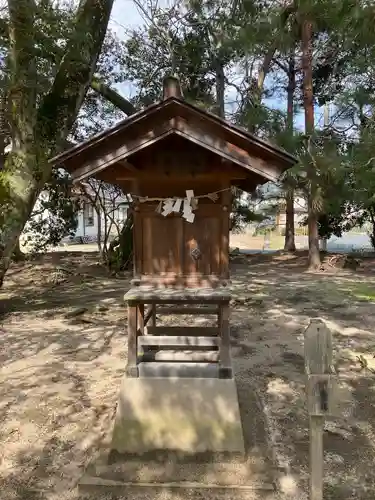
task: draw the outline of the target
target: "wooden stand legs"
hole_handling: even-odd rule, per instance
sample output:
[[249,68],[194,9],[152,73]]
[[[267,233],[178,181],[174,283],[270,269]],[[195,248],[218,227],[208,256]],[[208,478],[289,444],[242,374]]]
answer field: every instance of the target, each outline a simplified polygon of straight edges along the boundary
[[[151,320],[152,327],[156,327],[156,318],[157,304],[153,303],[145,310],[145,302],[139,301],[129,301],[128,306],[128,357],[127,372],[128,376],[137,378],[139,376],[138,357],[138,337],[146,334],[145,325]],[[219,354],[218,359],[218,377],[222,379],[226,379],[234,377],[231,365],[230,348],[230,331],[229,322],[230,310],[228,301],[217,301],[215,310],[218,317],[218,328],[210,328],[217,333]],[[183,313],[188,310],[190,314],[198,314],[203,312],[205,308],[180,308],[176,308],[176,310]],[[206,332],[204,327],[202,327],[202,332],[198,334],[204,338]],[[180,329],[186,331],[186,326]],[[185,332],[185,336],[190,334]],[[173,307],[171,311],[173,314]],[[209,326],[206,330],[208,332]]]
[[149,319],[152,318],[152,325],[156,326],[156,305],[152,303],[151,307],[145,315],[145,304],[140,302],[130,302],[128,305],[128,355],[127,374],[131,377],[138,377],[137,357],[138,349],[138,336],[145,334],[145,326]]
[[137,307],[137,335],[144,335],[145,321],[144,314],[145,316],[145,306],[143,303],[139,303],[136,307]]
[[128,376],[133,377],[138,377],[137,356],[137,309],[137,305],[129,302],[128,309],[128,357],[127,372]]
[[138,377],[137,357],[138,349],[138,335],[144,335],[145,321],[144,304],[140,303],[128,303],[128,357],[127,372],[128,376],[133,377]]
[[218,320],[219,324],[220,347],[219,360],[220,365],[219,368],[219,378],[232,378],[232,372],[230,354],[230,334],[229,319],[230,313],[229,304],[219,304]]
[[151,315],[152,325],[154,327],[156,327],[156,304],[152,304],[152,317]]

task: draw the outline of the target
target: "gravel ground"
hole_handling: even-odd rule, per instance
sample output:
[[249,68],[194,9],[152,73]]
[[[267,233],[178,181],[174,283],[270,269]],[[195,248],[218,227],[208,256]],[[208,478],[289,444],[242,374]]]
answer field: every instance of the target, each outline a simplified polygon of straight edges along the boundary
[[[110,431],[120,382],[126,361],[126,314],[121,295],[129,288],[129,275],[119,279],[109,278],[97,262],[95,254],[63,252],[12,267],[0,295],[2,319],[0,338],[0,440],[0,498],[6,500],[76,500],[78,496],[76,485],[86,466],[94,457],[100,444]],[[354,273],[339,271],[311,274],[303,272],[306,257],[267,256],[242,258],[232,263],[232,283],[233,295],[231,327],[233,361],[240,398],[243,423],[249,456],[257,457],[254,463],[263,463],[262,474],[271,469],[272,461],[285,469],[281,483],[287,498],[305,499],[308,464],[308,425],[304,394],[303,332],[312,317],[322,317],[334,334],[335,361],[340,377],[342,409],[339,418],[326,423],[325,441],[326,459],[326,500],[373,499],[375,490],[374,377],[370,370],[361,371],[360,359],[366,359],[370,369],[374,368],[375,279],[364,272]],[[169,499],[190,498],[190,491],[159,494],[153,491],[149,498]],[[219,497],[216,491],[204,491],[200,497],[212,500]],[[148,498],[145,493],[133,492],[125,498]],[[250,499],[251,495],[238,492],[234,497]]]

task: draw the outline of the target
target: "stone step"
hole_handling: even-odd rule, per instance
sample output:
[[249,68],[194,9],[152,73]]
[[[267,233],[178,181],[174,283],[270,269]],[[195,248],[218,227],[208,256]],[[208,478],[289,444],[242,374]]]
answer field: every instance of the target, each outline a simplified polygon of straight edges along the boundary
[[128,498],[134,500],[169,500],[172,498],[182,498],[192,500],[201,500],[204,496],[209,495],[216,500],[228,500],[228,498],[239,500],[277,500],[280,498],[272,485],[265,483],[257,483],[245,485],[216,485],[214,484],[208,485],[200,483],[179,483],[175,482],[167,483],[132,483],[98,478],[94,477],[84,476],[79,482],[79,491],[84,494],[105,495],[115,495],[121,498]]
[[178,347],[191,349],[202,348],[212,348],[219,347],[220,339],[216,338],[200,336],[197,337],[193,336],[157,336],[146,335],[138,337],[138,344],[140,351],[144,351],[143,347],[163,347],[174,348]]
[[152,363],[146,362],[138,363],[138,369],[139,377],[146,378],[169,378],[173,377],[180,378],[219,378],[219,366],[217,363],[193,362],[182,362],[178,363],[174,362],[167,362],[157,361]]
[[199,327],[195,327],[187,326],[189,327],[177,326],[147,326],[147,334],[155,336],[219,336],[219,327],[207,327],[203,326]]
[[219,352],[210,350],[203,351],[189,350],[179,350],[170,349],[166,350],[151,351],[147,352],[138,357],[139,362],[153,362],[157,361],[176,362],[205,362],[209,363],[218,362],[219,358]]

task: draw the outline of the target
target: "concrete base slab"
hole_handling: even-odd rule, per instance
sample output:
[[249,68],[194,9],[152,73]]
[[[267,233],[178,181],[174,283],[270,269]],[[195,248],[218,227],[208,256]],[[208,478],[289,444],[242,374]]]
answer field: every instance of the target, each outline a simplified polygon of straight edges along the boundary
[[114,495],[124,498],[135,500],[139,498],[143,500],[174,500],[182,498],[192,500],[196,499],[200,500],[208,495],[215,500],[233,498],[237,500],[277,500],[278,497],[272,485],[230,485],[226,486],[216,485],[207,485],[196,483],[167,483],[163,484],[143,483],[134,484],[85,476],[80,482],[79,487],[80,493],[93,494],[97,495],[102,493]]
[[122,382],[110,448],[121,454],[141,455],[148,454],[162,450],[174,452],[178,454],[221,453],[232,453],[244,455],[245,451],[242,427],[235,379],[183,378],[129,378],[125,376]]
[[[103,443],[101,455],[92,461],[79,483],[79,491],[83,499],[87,493],[90,499],[105,496],[135,500],[171,500],[182,499],[191,500],[236,498],[236,500],[275,500],[279,498],[275,489],[277,475],[263,448],[262,417],[250,385],[239,377],[236,383],[232,380],[188,379],[124,379],[119,400],[115,429],[125,429],[123,434],[117,435],[128,437],[119,447],[122,452],[113,450],[116,437],[115,433]],[[245,419],[251,419],[245,429],[245,439],[242,438],[241,422],[237,398],[238,392],[241,411]],[[228,444],[224,432],[227,428],[236,439]],[[131,431],[126,429],[127,421],[135,436],[133,441]],[[180,431],[187,433],[184,437],[179,436]],[[211,421],[216,432],[210,430]],[[153,417],[156,408],[158,415]],[[208,437],[201,435],[208,432]],[[245,454],[243,440],[246,444]]]
[[226,462],[188,462],[181,460],[177,461],[170,459],[160,461],[131,458],[127,459],[117,456],[117,462],[111,463],[111,454],[107,450],[88,467],[85,474],[79,482],[79,493],[97,494],[104,493],[131,499],[140,498],[152,500],[184,498],[201,500],[203,496],[209,495],[213,498],[233,498],[247,500],[274,500],[275,489],[269,469],[265,467],[262,461],[257,462],[255,455],[239,462],[236,458]]

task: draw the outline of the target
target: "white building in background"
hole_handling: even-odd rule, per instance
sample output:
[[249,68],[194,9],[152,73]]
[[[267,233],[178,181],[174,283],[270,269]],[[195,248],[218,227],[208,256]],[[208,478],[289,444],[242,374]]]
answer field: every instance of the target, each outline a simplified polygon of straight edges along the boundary
[[[116,238],[127,219],[130,199],[124,195],[114,187],[109,186],[105,192],[101,188],[94,191],[91,184],[82,181],[81,186],[73,190],[73,196],[76,196],[80,201],[81,210],[77,214],[77,228],[74,237],[68,239],[85,243],[88,242],[96,242],[100,239],[102,242],[106,234]],[[96,197],[98,200],[96,208],[92,200]],[[86,195],[82,195],[85,191]]]
[[[114,207],[110,201],[108,201],[105,211],[101,211],[99,215],[94,207],[90,202],[86,201],[83,204],[83,209],[77,213],[77,217],[78,225],[74,237],[70,238],[64,238],[64,241],[70,240],[84,242],[97,242],[99,235],[99,225],[100,227],[102,240],[105,233],[106,221],[106,213],[111,215],[107,217],[107,227],[111,226],[110,235],[115,237],[118,233],[118,228],[121,228],[127,219],[129,205],[128,201],[124,196],[116,200],[116,204]],[[99,222],[99,216],[100,214],[100,225]]]
[[[64,237],[61,242],[62,244],[71,243],[82,243],[97,242],[99,237],[103,241],[106,230],[109,235],[109,240],[117,236],[127,218],[129,206],[129,200],[124,196],[118,196],[115,200],[109,196],[102,205],[106,206],[104,210],[96,210],[93,204],[86,200],[81,200],[82,209],[77,212],[77,228],[74,235]],[[34,207],[32,219],[26,224],[20,239],[21,246],[25,245],[29,246],[28,241],[32,247],[37,242],[42,243],[43,239],[47,239],[49,229],[54,223],[51,213],[47,210],[42,210],[42,199],[49,195],[45,192],[42,192]],[[43,225],[43,229],[42,233],[36,233],[31,224],[37,219]]]
[[[106,228],[110,228],[110,239],[117,236],[119,231],[126,221],[131,198],[125,196],[118,193],[108,192],[108,197],[103,204],[106,210],[95,210],[94,205],[77,193],[72,194],[81,197],[81,201],[82,209],[77,212],[77,228],[73,236],[67,236],[62,239],[61,243],[80,243],[97,242],[99,237],[99,225],[101,230],[100,238],[103,240]],[[38,219],[43,223],[44,229],[43,234],[33,232],[32,227],[32,220],[27,222],[20,237],[20,246],[28,245],[28,241],[35,242],[37,241],[42,242],[44,237],[48,236],[48,230],[52,226],[53,222],[51,215],[47,210],[42,210],[42,201],[48,196],[48,192],[42,192],[36,202],[33,211],[32,219]],[[9,143],[4,150],[6,156],[13,148]],[[88,183],[82,183],[91,195],[94,194]],[[69,146],[74,145],[69,142]]]

